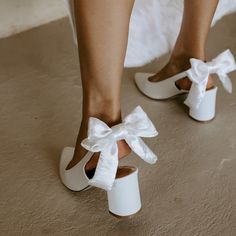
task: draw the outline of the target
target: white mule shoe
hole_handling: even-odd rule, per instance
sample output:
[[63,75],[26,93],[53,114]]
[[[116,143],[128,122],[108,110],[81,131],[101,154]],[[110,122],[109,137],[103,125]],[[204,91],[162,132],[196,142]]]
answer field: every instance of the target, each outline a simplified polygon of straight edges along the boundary
[[[211,120],[215,117],[217,88],[215,85],[213,88],[206,91],[209,74],[217,74],[221,82],[226,90],[230,93],[232,92],[232,85],[230,80],[227,74],[235,70],[236,68],[236,64],[233,56],[230,50],[226,50],[211,61],[206,63],[200,60],[194,58],[190,59],[191,68],[168,79],[158,82],[151,82],[147,79],[153,74],[141,73],[137,73],[135,76],[135,82],[140,91],[144,93],[147,96],[152,98],[161,100],[170,98],[183,93],[188,93],[188,96],[184,103],[189,107],[189,116],[194,119],[198,121],[207,121]],[[185,90],[178,89],[175,82],[180,79],[186,77],[186,76],[190,79],[192,83],[191,87],[189,91]]]
[[136,73],[135,76],[135,82],[139,90],[145,95],[150,98],[160,100],[164,100],[169,99],[181,94],[188,93],[188,91],[186,90],[179,89],[176,85],[176,81],[187,76],[186,70],[169,78],[158,82],[152,82],[147,79],[155,74],[147,73]]
[[[157,160],[156,156],[145,144],[140,137],[154,137],[158,135],[158,133],[150,120],[139,105],[133,112],[124,118],[123,122],[110,128],[102,121],[96,118],[89,118],[88,138],[84,139],[81,144],[83,147],[89,151],[85,157],[76,165],[72,168],[68,170],[65,169],[73,155],[73,149],[69,148],[65,148],[61,156],[60,167],[60,174],[63,184],[70,189],[77,191],[85,189],[88,186],[93,186],[101,188],[107,191],[109,210],[112,214],[121,217],[133,215],[139,211],[141,207],[140,195],[138,181],[138,169],[133,167],[118,167],[118,150],[117,141],[121,140],[125,140],[132,150],[145,161],[153,165]],[[94,173],[91,177],[87,176],[84,169],[85,165],[94,152],[100,152],[100,156]],[[122,174],[126,169],[126,175]]]

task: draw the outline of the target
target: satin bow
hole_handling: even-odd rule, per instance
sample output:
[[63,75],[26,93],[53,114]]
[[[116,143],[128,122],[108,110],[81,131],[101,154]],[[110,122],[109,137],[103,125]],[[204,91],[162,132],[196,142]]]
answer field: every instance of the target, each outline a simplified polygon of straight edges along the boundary
[[124,118],[123,122],[110,128],[102,121],[96,118],[91,117],[89,120],[88,137],[82,141],[81,145],[86,149],[92,152],[100,152],[100,156],[97,165],[93,178],[89,180],[89,184],[98,187],[102,188],[106,190],[111,190],[114,182],[117,170],[118,164],[118,150],[117,141],[124,139],[131,149],[145,161],[151,164],[153,164],[157,161],[157,157],[145,144],[140,137],[153,137],[158,135],[158,133],[151,121],[141,107],[137,106],[129,115]]
[[190,59],[191,67],[187,72],[188,77],[192,82],[192,84],[187,98],[184,103],[188,106],[192,108],[198,108],[200,105],[205,95],[209,74],[217,74],[224,88],[230,93],[232,92],[232,84],[230,79],[227,74],[235,70],[236,68],[236,64],[233,56],[229,49],[221,53],[216,58],[209,62],[205,63],[202,61],[194,58]]

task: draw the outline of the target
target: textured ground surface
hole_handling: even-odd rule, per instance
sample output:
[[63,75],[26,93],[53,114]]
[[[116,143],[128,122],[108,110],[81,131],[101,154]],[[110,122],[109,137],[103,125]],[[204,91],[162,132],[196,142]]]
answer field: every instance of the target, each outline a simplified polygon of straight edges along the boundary
[[[133,73],[143,68],[125,70],[122,88],[122,101],[124,113],[128,112],[140,103],[159,129],[160,134],[158,138],[146,141],[159,156],[159,163],[151,167],[133,155],[122,162],[136,164],[140,170],[140,185],[142,194],[143,210],[133,218],[128,220],[120,220],[108,215],[105,191],[95,188],[82,193],[69,192],[60,182],[58,175],[58,165],[60,153],[63,147],[67,145],[73,146],[75,141],[81,116],[81,88],[77,55],[69,29],[69,24],[67,18],[7,39],[0,40],[0,158],[0,235],[75,235],[84,236],[101,235],[114,236],[118,235],[157,236],[168,235],[181,236],[204,235],[234,236],[236,231],[236,122],[236,92],[229,96],[221,88],[218,95],[217,116],[215,120],[206,124],[200,124],[188,118],[186,109],[182,104],[183,99],[161,102],[150,100],[139,93],[133,83]],[[209,39],[208,54],[210,58],[229,47],[236,55],[236,32],[234,24],[236,15],[232,15],[225,18],[213,28]],[[156,71],[165,63],[166,57],[145,67],[145,71]],[[236,90],[236,73],[232,74],[234,87]]]

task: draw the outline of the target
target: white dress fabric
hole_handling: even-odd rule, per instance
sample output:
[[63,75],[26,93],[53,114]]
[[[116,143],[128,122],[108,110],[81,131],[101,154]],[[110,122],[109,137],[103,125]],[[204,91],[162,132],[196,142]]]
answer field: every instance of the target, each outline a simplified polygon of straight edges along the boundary
[[[183,0],[136,0],[132,14],[130,24],[130,29],[128,45],[125,62],[125,67],[132,67],[141,66],[171,51],[174,45],[180,28],[183,11]],[[232,13],[236,11],[236,0],[220,0],[212,23],[213,25],[224,16]],[[73,0],[62,0],[65,2],[72,27],[75,41],[76,43],[76,36],[74,24],[73,5]]]

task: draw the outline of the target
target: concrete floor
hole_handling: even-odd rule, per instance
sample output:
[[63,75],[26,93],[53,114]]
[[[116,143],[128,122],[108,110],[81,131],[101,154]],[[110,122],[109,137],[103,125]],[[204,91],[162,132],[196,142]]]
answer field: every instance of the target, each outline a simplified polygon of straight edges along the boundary
[[[58,21],[7,39],[0,40],[0,150],[1,163],[0,168],[0,235],[71,235],[88,236],[92,235],[113,236],[119,235],[156,236],[166,235],[183,236],[201,235],[208,236],[232,236],[236,234],[236,123],[236,92],[229,96],[221,87],[218,95],[217,116],[215,120],[206,124],[198,123],[188,118],[186,108],[182,105],[183,97],[176,100],[161,102],[150,100],[139,93],[133,83],[133,75],[135,71],[156,71],[166,62],[167,56],[143,68],[125,70],[122,88],[122,101],[124,113],[131,111],[139,103],[150,116],[160,132],[160,137],[146,140],[159,157],[159,162],[152,167],[133,155],[121,162],[125,164],[136,164],[140,170],[140,183],[143,207],[142,211],[133,218],[128,220],[115,219],[107,213],[106,192],[96,188],[80,193],[71,192],[62,185],[58,177],[58,165],[60,153],[64,146],[73,146],[75,141],[81,117],[81,86],[79,75],[78,59],[67,18]],[[236,29],[234,25],[236,15],[231,15],[226,17],[212,29],[208,46],[209,58],[229,47],[236,56]],[[232,73],[234,88],[236,89],[236,73]]]

